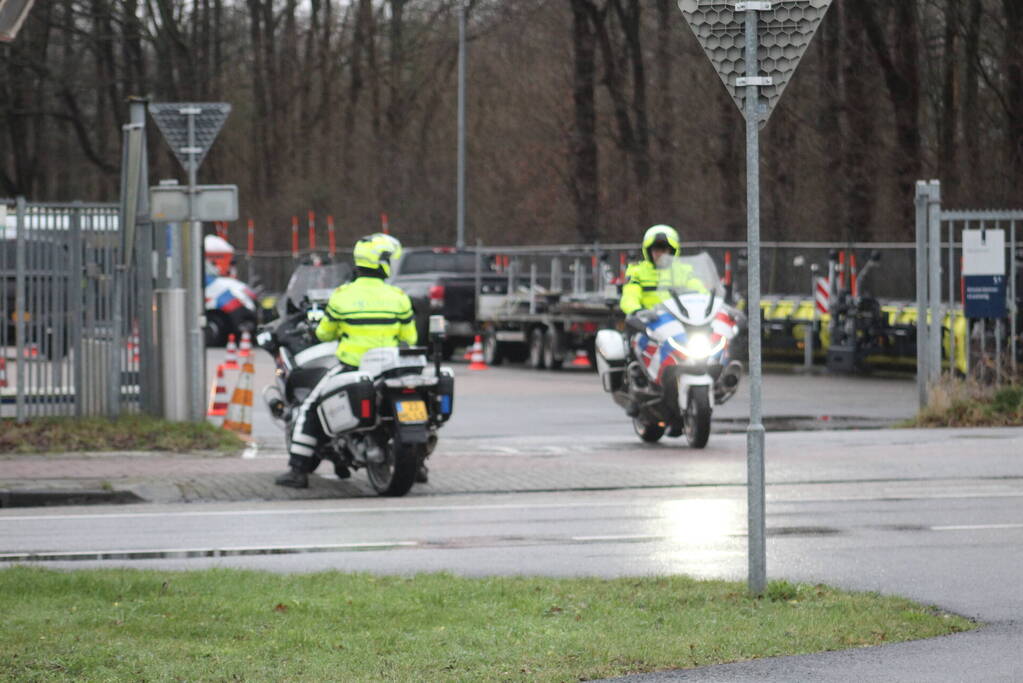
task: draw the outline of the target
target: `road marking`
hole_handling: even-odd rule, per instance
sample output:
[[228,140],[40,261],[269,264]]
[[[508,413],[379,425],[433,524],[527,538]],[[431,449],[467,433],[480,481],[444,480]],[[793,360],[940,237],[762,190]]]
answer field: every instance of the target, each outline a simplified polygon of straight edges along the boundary
[[581,542],[593,542],[616,541],[656,541],[665,540],[666,537],[657,535],[605,535],[603,536],[579,536],[571,537],[570,541]]
[[1023,529],[1023,523],[1011,523],[1009,524],[997,524],[975,525],[957,525],[935,526],[930,527],[931,530],[938,531],[980,530]]
[[264,509],[151,512],[99,514],[94,513],[50,515],[0,515],[0,522],[11,521],[61,520],[109,519],[127,519],[165,517],[182,517],[275,515],[346,514],[371,514],[385,512],[407,512],[412,513],[499,510],[533,510],[558,509],[632,507],[636,503],[631,501],[615,502],[563,503],[539,504],[499,504],[432,506],[390,506],[386,507],[289,509],[271,510]]

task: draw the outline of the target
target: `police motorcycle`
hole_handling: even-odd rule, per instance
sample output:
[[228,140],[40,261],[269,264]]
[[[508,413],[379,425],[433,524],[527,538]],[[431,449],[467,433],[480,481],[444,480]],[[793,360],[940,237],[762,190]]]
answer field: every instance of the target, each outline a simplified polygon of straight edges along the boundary
[[632,419],[636,433],[644,442],[655,443],[664,435],[675,437],[684,434],[692,448],[705,448],[710,434],[712,405],[722,405],[736,393],[743,369],[742,364],[730,357],[730,343],[737,335],[744,320],[742,313],[726,304],[723,287],[712,259],[707,253],[691,256],[667,256],[659,271],[663,274],[657,288],[668,296],[652,309],[640,310],[626,318],[626,334],[614,329],[600,329],[596,338],[596,360],[603,387]]
[[[443,316],[431,316],[429,334],[433,354],[432,363],[427,358],[428,349],[421,347],[383,347],[366,351],[357,370],[337,374],[321,392],[316,409],[326,436],[314,454],[315,461],[330,460],[340,478],[350,477],[350,469],[365,469],[373,489],[382,496],[403,496],[416,482],[417,471],[436,446],[438,429],[452,416],[454,381],[452,369],[439,365],[445,336]],[[337,342],[320,343],[312,332],[334,288],[352,273],[346,264],[329,264],[321,266],[300,266],[293,275],[279,305],[280,317],[261,328],[255,343],[273,356],[276,364],[275,383],[264,388],[263,397],[275,421],[284,429],[289,448],[292,428],[300,407],[323,377],[338,364]]]

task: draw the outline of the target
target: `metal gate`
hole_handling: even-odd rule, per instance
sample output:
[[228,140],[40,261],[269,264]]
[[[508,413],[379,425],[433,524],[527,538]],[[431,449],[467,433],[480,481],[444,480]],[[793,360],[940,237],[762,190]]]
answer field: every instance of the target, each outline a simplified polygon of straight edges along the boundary
[[148,260],[136,256],[151,253],[151,231],[140,230],[133,257],[128,264],[123,263],[117,204],[53,203],[30,204],[19,198],[5,211],[0,252],[0,276],[5,294],[0,301],[0,402],[0,417],[15,417],[19,422],[38,416],[117,416],[126,412],[154,412],[152,376],[154,365],[152,322],[152,280]]
[[[917,243],[917,301],[919,325],[918,332],[918,389],[921,408],[926,404],[928,387],[940,378],[943,358],[952,360],[947,365],[960,368],[988,382],[1001,383],[1004,375],[1019,378],[1020,332],[1019,304],[1020,296],[1020,260],[1017,228],[1023,225],[1023,210],[959,211],[942,209],[939,181],[917,183],[916,197]],[[1006,317],[990,320],[965,318],[963,308],[963,234],[964,230],[1003,230],[1005,234],[1005,273]]]

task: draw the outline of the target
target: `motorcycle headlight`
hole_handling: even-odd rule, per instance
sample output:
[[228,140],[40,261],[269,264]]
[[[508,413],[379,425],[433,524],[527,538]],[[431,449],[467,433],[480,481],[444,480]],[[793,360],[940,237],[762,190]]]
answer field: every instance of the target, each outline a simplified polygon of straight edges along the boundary
[[698,334],[690,337],[686,346],[688,356],[697,359],[703,359],[711,355],[712,347],[710,340],[706,335]]
[[718,351],[723,345],[723,341],[716,346],[712,344],[710,338],[704,334],[694,334],[689,336],[686,345],[680,344],[673,339],[668,338],[671,346],[685,355],[687,359],[695,361],[701,361],[708,358]]

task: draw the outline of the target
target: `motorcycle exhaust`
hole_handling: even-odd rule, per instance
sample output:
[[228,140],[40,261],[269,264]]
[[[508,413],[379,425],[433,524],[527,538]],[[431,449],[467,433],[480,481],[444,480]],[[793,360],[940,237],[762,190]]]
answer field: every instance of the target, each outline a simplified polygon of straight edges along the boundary
[[723,386],[727,389],[732,389],[738,386],[743,371],[743,367],[741,363],[733,360],[726,367],[722,373],[720,380]]

